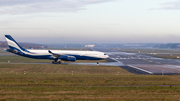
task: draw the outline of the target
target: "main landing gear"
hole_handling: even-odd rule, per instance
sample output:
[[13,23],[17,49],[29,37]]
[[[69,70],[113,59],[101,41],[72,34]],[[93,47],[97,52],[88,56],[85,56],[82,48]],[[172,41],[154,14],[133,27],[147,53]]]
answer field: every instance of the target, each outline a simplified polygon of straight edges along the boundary
[[59,60],[56,60],[52,61],[52,64],[61,64],[61,61]]

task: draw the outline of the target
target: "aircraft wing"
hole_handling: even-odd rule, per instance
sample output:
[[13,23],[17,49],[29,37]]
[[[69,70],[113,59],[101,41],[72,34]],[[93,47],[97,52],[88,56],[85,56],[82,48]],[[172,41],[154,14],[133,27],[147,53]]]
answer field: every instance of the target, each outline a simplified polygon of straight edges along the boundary
[[72,56],[64,55],[54,53],[49,50],[48,51],[49,53],[53,55],[54,58],[59,59],[66,61],[76,61],[76,57]]
[[49,53],[53,55],[54,58],[59,58],[61,55],[62,57],[62,55],[54,53],[49,50],[48,51]]

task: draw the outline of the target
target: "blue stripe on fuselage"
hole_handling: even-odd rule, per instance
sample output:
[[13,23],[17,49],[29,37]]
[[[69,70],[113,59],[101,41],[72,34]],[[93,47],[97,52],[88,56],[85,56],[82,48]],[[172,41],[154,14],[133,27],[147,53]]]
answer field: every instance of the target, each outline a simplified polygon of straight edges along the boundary
[[16,51],[20,52],[22,51],[14,47],[10,46],[8,47],[12,50],[18,50]]
[[[36,54],[32,55],[26,54],[20,51],[17,53],[15,53],[15,54],[25,57],[37,59],[47,59],[54,60],[57,58],[55,58],[51,55],[34,55]],[[69,56],[73,56],[77,59],[75,60],[101,60],[104,58],[99,58],[87,56],[73,55],[67,55]],[[14,47],[14,49],[15,49],[15,48]]]
[[77,59],[75,60],[103,60],[103,58],[99,58],[87,56],[83,56],[77,55],[68,54],[67,56],[73,56]]
[[55,58],[51,56],[53,55],[32,55],[26,54],[22,52],[17,52],[19,53],[13,53],[24,57],[36,59],[47,59],[54,60]]
[[[17,50],[17,51],[22,53],[24,52],[14,47],[10,46],[8,47],[12,50]],[[32,54],[36,54],[28,51],[24,51]]]

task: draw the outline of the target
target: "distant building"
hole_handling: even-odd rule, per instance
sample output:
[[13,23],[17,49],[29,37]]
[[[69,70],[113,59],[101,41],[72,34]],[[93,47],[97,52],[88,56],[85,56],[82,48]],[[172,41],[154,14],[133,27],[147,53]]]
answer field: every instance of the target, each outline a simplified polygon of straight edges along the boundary
[[85,47],[94,47],[96,45],[85,45]]

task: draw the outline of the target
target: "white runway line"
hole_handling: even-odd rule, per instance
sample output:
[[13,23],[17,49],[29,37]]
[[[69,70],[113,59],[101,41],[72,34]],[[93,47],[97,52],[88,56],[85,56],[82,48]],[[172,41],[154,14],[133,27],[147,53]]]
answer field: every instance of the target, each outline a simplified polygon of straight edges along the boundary
[[150,74],[154,74],[152,72],[139,68],[131,65],[127,65],[129,66],[136,69],[143,71]]
[[121,62],[119,61],[114,58],[109,58],[117,62]]

